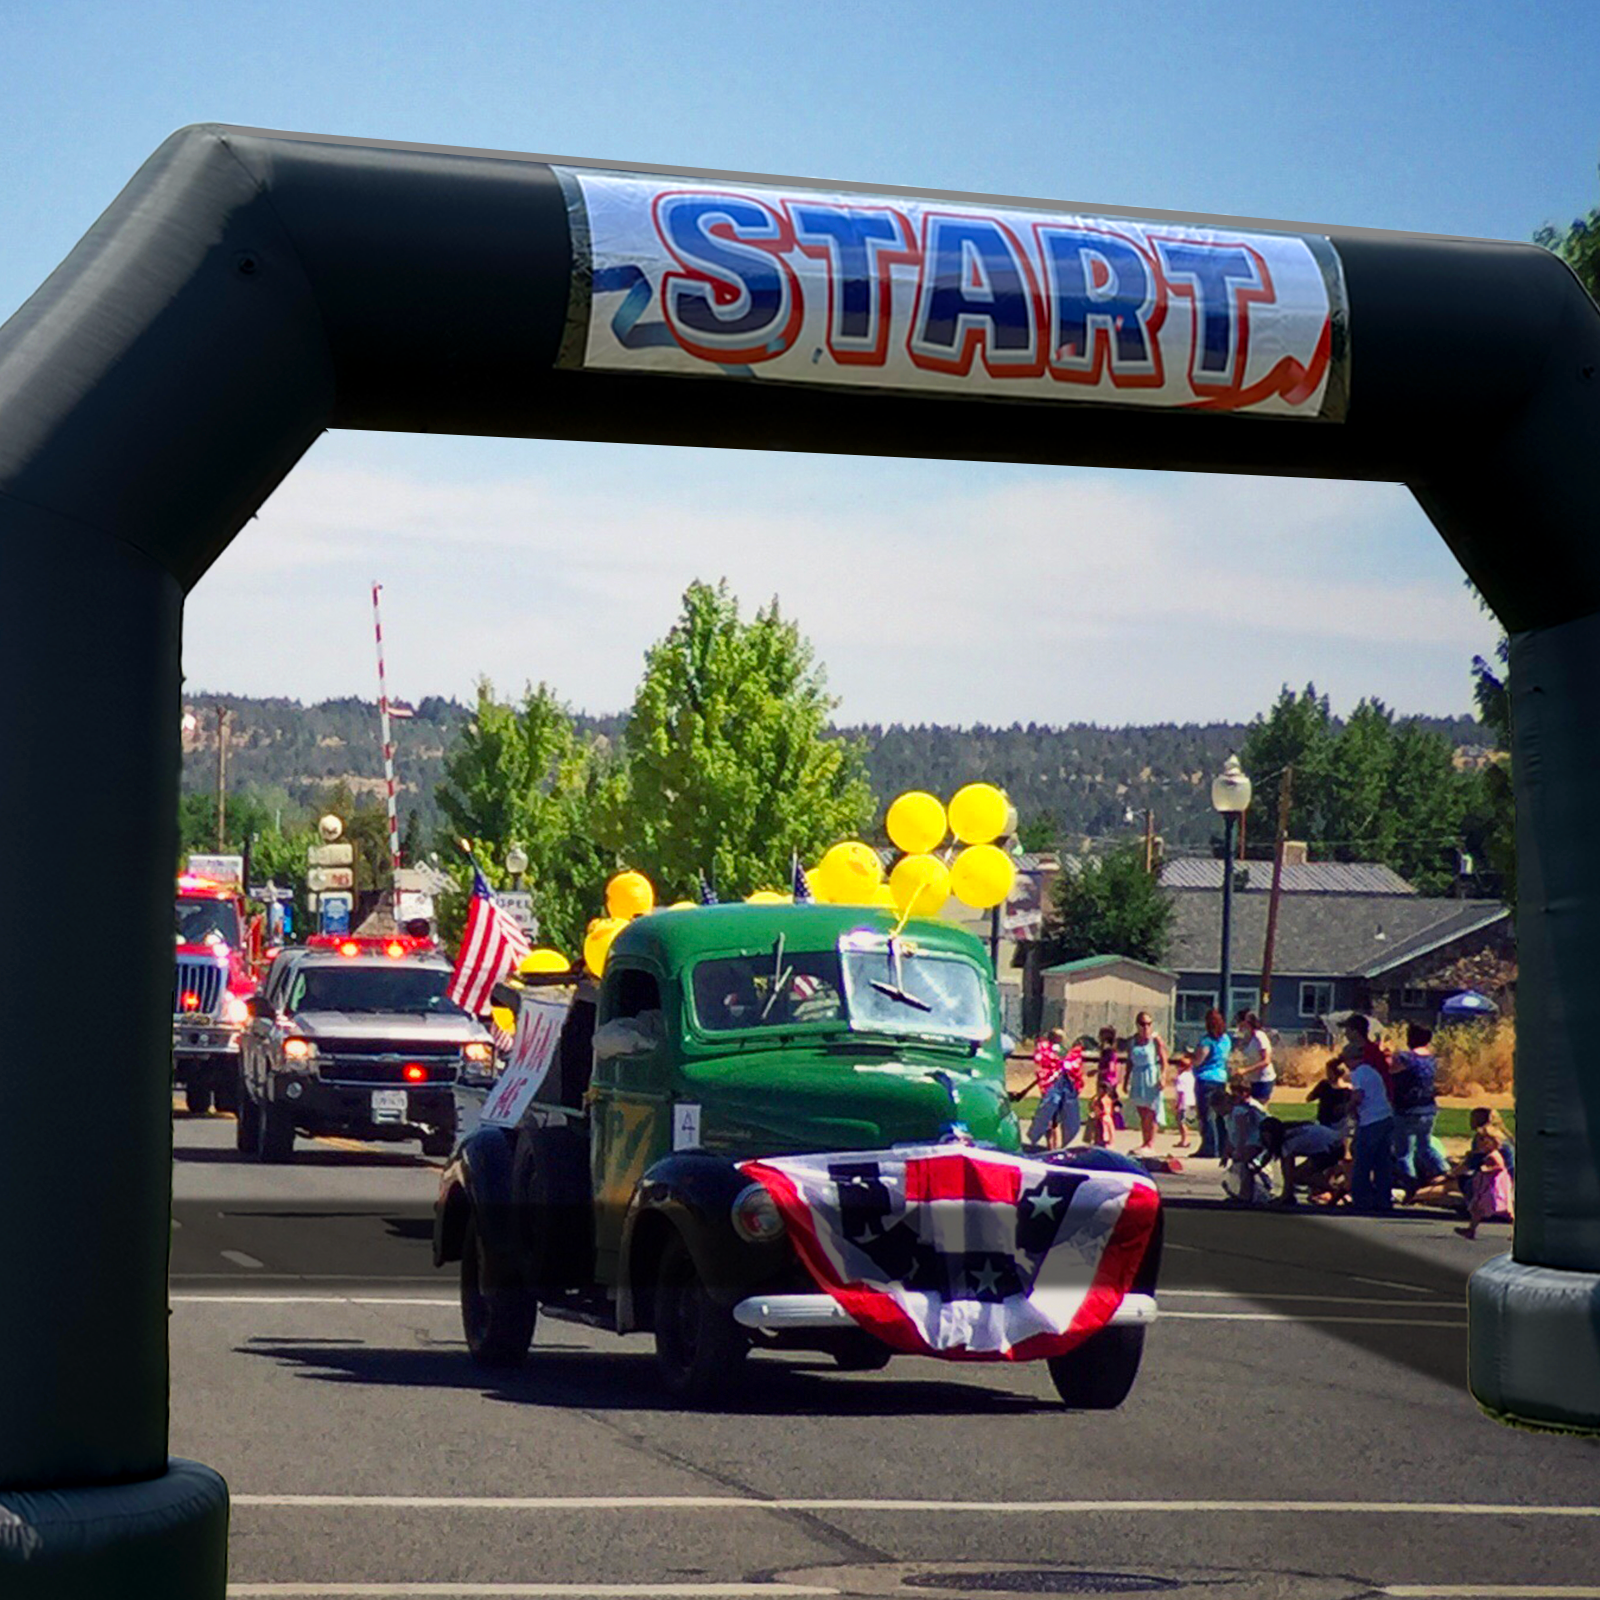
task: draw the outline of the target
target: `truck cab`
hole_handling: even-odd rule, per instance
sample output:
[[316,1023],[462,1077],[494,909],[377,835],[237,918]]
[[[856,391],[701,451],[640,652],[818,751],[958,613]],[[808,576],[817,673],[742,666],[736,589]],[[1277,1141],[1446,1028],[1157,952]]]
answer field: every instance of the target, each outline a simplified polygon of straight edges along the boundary
[[203,1115],[215,1103],[219,1109],[235,1110],[239,1038],[249,1019],[248,998],[256,987],[242,899],[236,886],[189,873],[177,878],[174,908],[175,958],[173,997],[173,1055],[175,1084],[183,1090],[188,1111]]
[[725,1389],[749,1349],[766,1343],[826,1350],[843,1366],[879,1366],[894,1352],[856,1325],[805,1271],[769,1194],[743,1170],[753,1160],[955,1144],[1011,1155],[1021,1149],[1020,1130],[1006,1095],[998,993],[981,943],[944,923],[916,920],[899,929],[890,913],[857,906],[726,905],[659,912],[630,923],[612,943],[598,992],[573,989],[564,1029],[541,1080],[511,1126],[485,1124],[463,1143],[445,1172],[435,1219],[435,1263],[461,1261],[464,1322],[473,1356],[490,1365],[523,1359],[540,1306],[624,1332],[653,1331],[662,1375],[675,1394],[703,1399]]

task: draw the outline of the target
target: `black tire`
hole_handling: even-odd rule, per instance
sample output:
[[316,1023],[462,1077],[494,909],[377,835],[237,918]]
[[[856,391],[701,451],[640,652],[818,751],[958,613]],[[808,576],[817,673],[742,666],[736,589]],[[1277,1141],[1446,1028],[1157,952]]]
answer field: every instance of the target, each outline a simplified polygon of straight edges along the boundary
[[1139,1371],[1143,1350],[1145,1329],[1141,1326],[1106,1328],[1069,1353],[1046,1360],[1050,1375],[1061,1401],[1072,1410],[1112,1410],[1120,1406],[1129,1394]]
[[515,1368],[525,1360],[537,1325],[538,1301],[533,1291],[521,1283],[509,1282],[496,1273],[481,1240],[474,1215],[469,1214],[464,1231],[460,1269],[460,1293],[463,1328],[469,1352],[476,1365],[492,1369]]
[[261,1116],[260,1108],[241,1081],[237,1088],[236,1148],[242,1153],[253,1155],[259,1153]]
[[432,1158],[449,1157],[455,1150],[455,1137],[453,1129],[431,1129],[423,1134],[421,1141],[421,1151],[424,1156]]
[[895,1353],[891,1347],[865,1331],[857,1330],[847,1336],[830,1351],[836,1366],[844,1372],[872,1372],[884,1369]]
[[294,1149],[295,1131],[292,1113],[287,1106],[271,1102],[258,1106],[259,1116],[257,1150],[258,1159],[264,1164],[284,1164],[291,1161]]
[[724,1403],[737,1393],[750,1347],[748,1335],[734,1320],[730,1311],[717,1304],[709,1293],[682,1238],[674,1237],[663,1253],[654,1303],[656,1365],[664,1387],[676,1398],[701,1405]]
[[237,1115],[239,1104],[238,1077],[237,1071],[224,1066],[217,1073],[213,1089],[213,1101],[217,1110]]
[[191,1081],[185,1088],[184,1093],[186,1109],[190,1115],[204,1116],[210,1111],[212,1103],[212,1089],[206,1084]]

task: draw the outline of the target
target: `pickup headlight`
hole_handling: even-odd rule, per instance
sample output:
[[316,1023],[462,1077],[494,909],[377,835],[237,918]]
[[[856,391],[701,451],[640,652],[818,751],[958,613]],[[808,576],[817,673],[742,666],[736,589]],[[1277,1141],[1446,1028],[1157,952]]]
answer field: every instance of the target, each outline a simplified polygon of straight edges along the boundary
[[283,1046],[283,1055],[286,1060],[299,1062],[310,1061],[316,1057],[317,1049],[313,1041],[298,1037],[292,1037],[285,1040]]
[[480,1065],[488,1065],[493,1059],[493,1047],[488,1041],[472,1041],[465,1044],[462,1049],[463,1059],[469,1063]]
[[228,994],[224,998],[220,1012],[220,1021],[226,1025],[241,1026],[248,1022],[250,1013],[244,997],[234,994]]
[[751,1183],[738,1194],[732,1204],[731,1217],[735,1231],[742,1239],[752,1243],[765,1243],[778,1239],[785,1230],[785,1223],[769,1191],[761,1183]]

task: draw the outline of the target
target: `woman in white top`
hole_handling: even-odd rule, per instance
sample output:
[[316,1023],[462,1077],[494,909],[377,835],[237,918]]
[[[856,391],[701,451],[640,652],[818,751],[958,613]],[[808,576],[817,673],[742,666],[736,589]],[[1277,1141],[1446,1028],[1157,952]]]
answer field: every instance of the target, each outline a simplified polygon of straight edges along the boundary
[[1253,1011],[1241,1011],[1238,1015],[1235,1053],[1229,1063],[1232,1077],[1247,1083],[1251,1099],[1264,1106],[1270,1099],[1275,1086],[1276,1072],[1273,1063],[1271,1042]]

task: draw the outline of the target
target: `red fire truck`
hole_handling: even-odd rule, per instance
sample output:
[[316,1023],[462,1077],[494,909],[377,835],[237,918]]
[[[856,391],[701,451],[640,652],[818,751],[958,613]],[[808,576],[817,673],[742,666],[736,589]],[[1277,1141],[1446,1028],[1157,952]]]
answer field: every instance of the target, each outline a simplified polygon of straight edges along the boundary
[[189,1112],[203,1115],[214,1104],[221,1110],[236,1110],[239,1034],[250,1019],[245,1000],[256,989],[257,952],[253,948],[242,896],[238,885],[185,873],[177,879],[175,903],[175,966],[173,992],[173,1049],[175,1082],[183,1089]]

